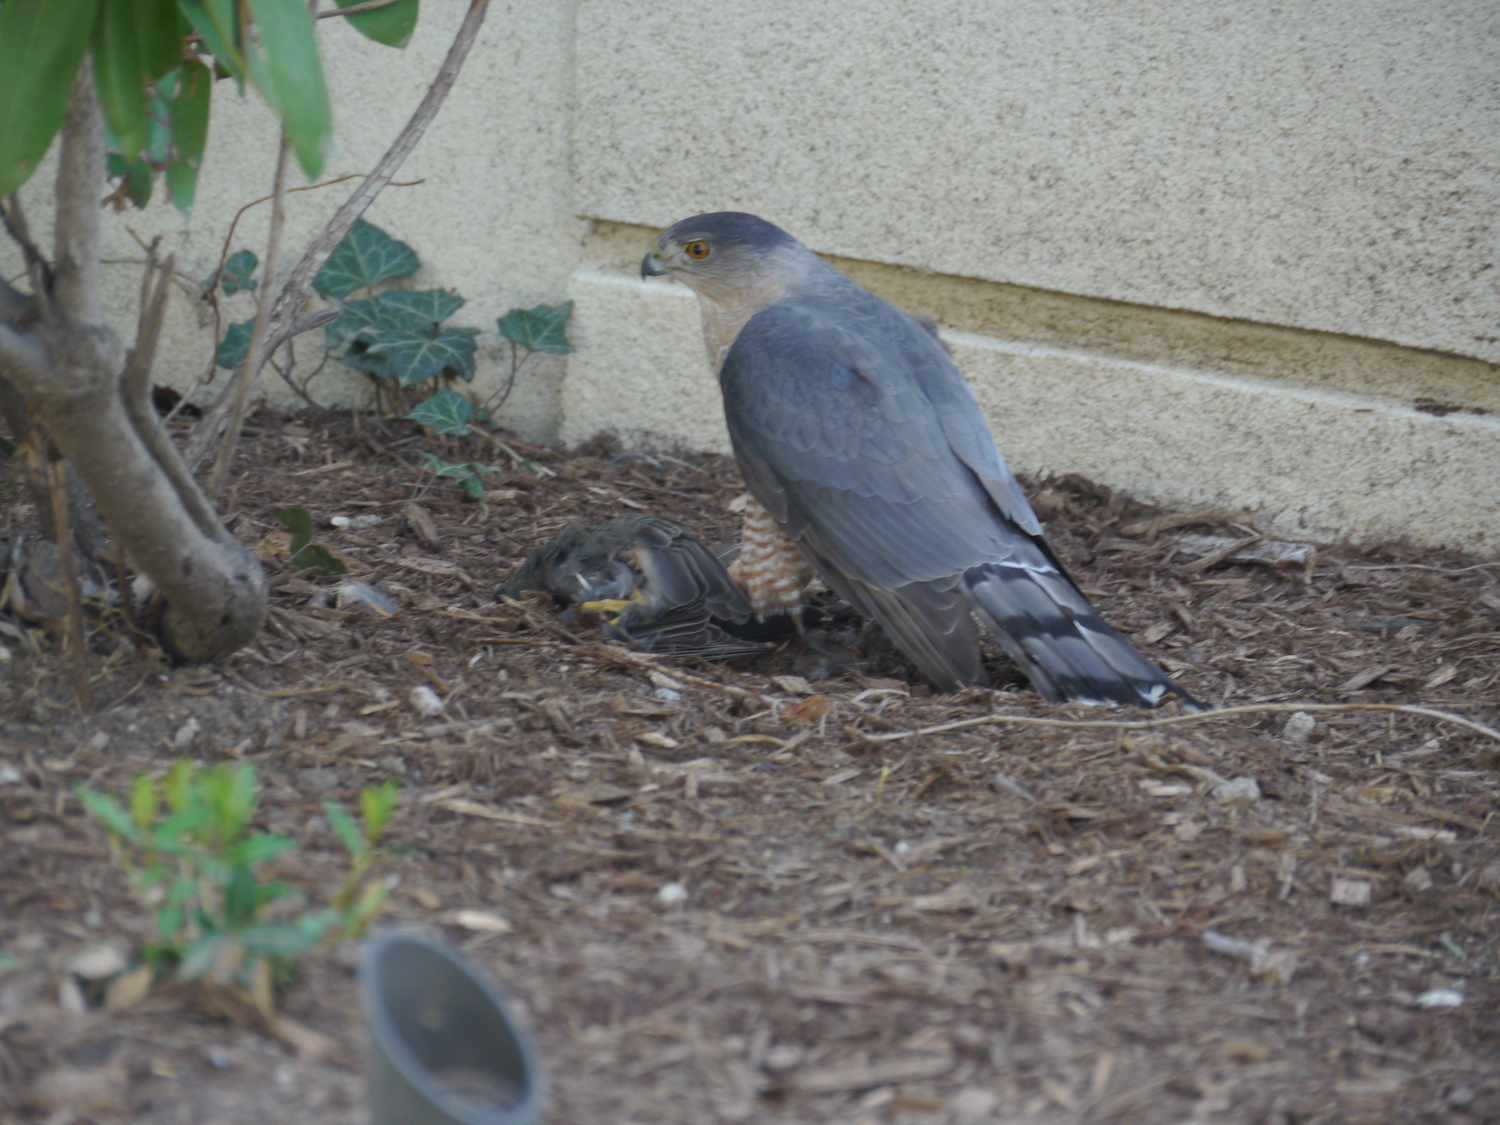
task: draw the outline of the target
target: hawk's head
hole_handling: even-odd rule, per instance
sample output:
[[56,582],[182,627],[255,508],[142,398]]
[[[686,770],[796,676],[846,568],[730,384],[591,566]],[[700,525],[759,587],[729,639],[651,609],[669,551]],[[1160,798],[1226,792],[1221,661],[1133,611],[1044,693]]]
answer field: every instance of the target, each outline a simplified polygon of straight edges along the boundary
[[788,280],[786,267],[794,262],[815,256],[785,231],[756,216],[739,212],[717,212],[690,217],[668,228],[641,261],[642,277],[669,275],[710,298],[719,299],[735,291],[760,288],[773,279]]

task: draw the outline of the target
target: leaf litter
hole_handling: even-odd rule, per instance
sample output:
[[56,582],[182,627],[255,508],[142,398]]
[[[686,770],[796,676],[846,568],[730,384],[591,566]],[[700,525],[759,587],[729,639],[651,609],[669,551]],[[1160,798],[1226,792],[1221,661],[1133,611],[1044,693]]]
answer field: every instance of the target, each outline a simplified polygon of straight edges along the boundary
[[[390,777],[400,782],[387,921],[446,936],[495,977],[535,1032],[551,1078],[551,1121],[1049,1123],[1500,1120],[1500,744],[1483,732],[1500,727],[1500,564],[1399,545],[1274,553],[1244,512],[1161,513],[1076,477],[1031,489],[1053,543],[1104,613],[1201,698],[1242,712],[1212,720],[1132,727],[1157,715],[1044,705],[996,658],[996,690],[936,696],[892,660],[823,680],[794,646],[728,664],[663,659],[609,642],[588,621],[562,622],[542,599],[490,601],[494,584],[567,523],[649,509],[720,543],[734,541],[741,485],[725,457],[624,453],[601,442],[569,456],[510,437],[496,439],[508,459],[476,503],[416,460],[409,422],[258,416],[225,506],[228,526],[266,560],[275,594],[268,628],[250,648],[214,668],[176,669],[99,625],[91,637],[96,716],[77,718],[65,659],[38,621],[12,617],[0,633],[0,833],[0,1120],[363,1122],[351,951],[313,955],[279,994],[281,1027],[203,1004],[126,966],[106,981],[75,973],[146,938],[146,918],[71,793],[75,782],[120,793],[138,771],[168,768],[181,730],[202,761],[253,761],[265,783],[257,828],[299,839],[298,868],[277,875],[308,888],[338,877],[338,844],[321,808]],[[346,577],[295,564],[278,512],[306,509],[311,539],[348,566]],[[459,465],[495,456],[484,435],[422,439]]]

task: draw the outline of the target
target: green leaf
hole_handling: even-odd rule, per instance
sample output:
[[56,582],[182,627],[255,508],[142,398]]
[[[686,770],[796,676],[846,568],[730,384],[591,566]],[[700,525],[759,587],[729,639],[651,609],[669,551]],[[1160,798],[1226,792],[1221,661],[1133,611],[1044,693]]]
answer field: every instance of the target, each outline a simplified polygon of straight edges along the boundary
[[399,784],[393,780],[388,780],[377,786],[368,786],[361,791],[359,797],[365,836],[368,842],[373,845],[386,828],[394,812],[399,794]]
[[276,858],[297,846],[297,840],[292,837],[262,834],[249,837],[226,851],[225,856],[227,862],[249,868]]
[[320,544],[310,544],[297,553],[289,560],[292,566],[299,568],[313,567],[321,574],[331,576],[347,574],[347,566],[334,556],[326,547]]
[[109,832],[133,843],[141,837],[135,821],[127,811],[110,795],[80,786],[75,788],[75,793],[85,810]]
[[340,243],[313,281],[314,288],[321,296],[341,298],[359,289],[388,279],[409,276],[417,271],[420,264],[416,255],[409,246],[393,238],[369,222],[359,219]]
[[246,61],[240,48],[237,17],[237,0],[177,0],[179,9],[187,18],[218,65],[236,77],[242,94],[246,69]]
[[348,366],[365,371],[379,378],[386,379],[395,379],[395,371],[388,355],[370,352],[368,343],[362,339],[354,339],[340,360]]
[[99,0],[6,0],[0,7],[0,198],[13,192],[33,174],[65,117],[74,79],[92,34]]
[[226,260],[220,275],[221,287],[226,296],[232,296],[242,291],[253,292],[258,283],[252,276],[258,265],[258,258],[254,252],[247,249],[236,252]]
[[435,324],[447,319],[466,303],[464,298],[440,288],[420,291],[392,291],[381,294],[377,299],[392,309],[404,311],[412,321],[422,323]]
[[418,292],[390,291],[367,297],[343,301],[343,314],[327,327],[327,346],[332,349],[357,336],[367,343],[382,333],[406,329],[429,330],[463,303],[463,299],[439,290]]
[[445,370],[469,377],[474,374],[477,330],[448,328],[433,336],[407,329],[382,335],[368,344],[367,353],[388,356],[395,379],[403,386],[411,386],[433,378]]
[[209,69],[198,61],[188,61],[179,70],[175,93],[167,102],[175,157],[166,170],[167,185],[173,201],[185,218],[190,218],[195,196],[197,180],[205,151],[210,112],[213,77]]
[[469,432],[468,424],[473,410],[472,405],[464,395],[445,388],[436,392],[413,409],[406,417],[423,425],[431,427],[438,434],[462,436]]
[[131,6],[136,26],[136,35],[139,46],[139,66],[146,82],[154,82],[182,63],[186,26],[175,0],[132,0]]
[[123,157],[129,162],[137,158],[146,142],[147,80],[142,72],[141,44],[137,37],[137,17],[132,0],[99,0],[99,8],[93,36],[94,75],[103,113]]
[[460,490],[473,499],[478,500],[483,499],[484,487],[482,480],[478,475],[473,474],[459,481]]
[[513,309],[497,321],[499,332],[518,347],[554,355],[568,355],[574,350],[566,337],[566,327],[573,309],[573,301],[569,300],[557,306],[540,305],[530,310]]
[[131,787],[129,799],[131,816],[140,830],[148,830],[156,818],[160,804],[160,793],[154,779],[147,773],[143,772],[135,776]]
[[[205,935],[184,953],[178,968],[179,978],[186,980],[194,980],[200,977],[212,967],[220,951],[232,937],[221,932],[214,931]],[[163,938],[170,936],[163,933]]]
[[288,507],[277,512],[277,519],[291,531],[290,553],[294,556],[311,542],[313,533],[313,519],[308,509],[300,507]]
[[324,805],[325,815],[344,848],[354,857],[359,858],[367,855],[368,849],[365,838],[346,810],[335,801],[325,800]]
[[233,370],[243,361],[248,351],[254,324],[254,318],[246,321],[230,325],[216,353],[216,364],[220,367]]
[[[401,49],[407,46],[418,19],[419,9],[419,0],[397,0],[393,3],[375,9],[347,16],[348,21],[363,35],[381,44]],[[360,0],[338,0],[338,7],[348,7]]]
[[463,480],[474,475],[474,469],[467,463],[451,463],[425,451],[419,451],[419,455],[426,461],[430,470],[437,475]]
[[222,902],[223,918],[229,927],[248,925],[256,920],[260,901],[258,893],[259,885],[249,869],[241,867],[233,870],[223,888]]
[[237,929],[234,936],[252,953],[273,957],[294,957],[314,948],[331,925],[337,922],[337,913],[326,909],[302,915],[293,922],[262,923]]
[[168,772],[164,788],[169,807],[176,813],[186,812],[193,803],[194,791],[200,768],[193,762],[187,759],[178,759]]
[[255,81],[282,121],[286,135],[308,179],[315,180],[322,172],[330,144],[332,128],[331,105],[322,70],[313,20],[305,0],[248,0],[255,19],[261,50],[255,61],[246,60]]

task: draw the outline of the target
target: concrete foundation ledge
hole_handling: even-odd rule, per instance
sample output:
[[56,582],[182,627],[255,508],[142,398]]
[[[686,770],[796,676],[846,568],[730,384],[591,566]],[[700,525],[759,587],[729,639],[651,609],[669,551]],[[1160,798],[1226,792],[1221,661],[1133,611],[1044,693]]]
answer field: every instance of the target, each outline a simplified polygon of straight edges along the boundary
[[[1015,471],[1034,477],[1074,472],[1151,502],[1180,507],[1226,507],[1244,510],[1272,533],[1330,541],[1406,541],[1500,557],[1500,418],[1466,411],[1436,416],[1383,397],[1293,386],[1170,364],[945,330],[943,334],[986,412],[998,444]],[[728,451],[717,386],[708,367],[695,298],[682,286],[641,282],[618,272],[586,269],[572,276],[568,293],[575,301],[574,337],[579,348],[569,359],[562,390],[562,439],[573,444],[610,431],[631,448]]]

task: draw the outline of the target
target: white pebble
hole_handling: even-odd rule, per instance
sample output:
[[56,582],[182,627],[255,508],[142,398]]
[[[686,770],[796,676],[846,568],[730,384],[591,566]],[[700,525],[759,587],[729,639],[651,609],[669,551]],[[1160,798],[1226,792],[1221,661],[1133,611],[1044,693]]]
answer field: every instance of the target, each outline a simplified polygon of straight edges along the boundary
[[1298,711],[1291,715],[1284,726],[1282,736],[1287,741],[1298,743],[1305,743],[1308,739],[1316,726],[1316,721],[1312,715],[1306,712]]
[[191,749],[202,729],[201,725],[196,718],[190,717],[175,733],[172,740],[174,749],[180,752],[185,752]]
[[1257,781],[1253,777],[1243,776],[1231,779],[1214,786],[1213,794],[1219,801],[1251,803],[1259,801],[1262,795]]
[[414,708],[422,715],[432,717],[442,714],[444,710],[444,705],[441,699],[431,687],[424,684],[413,688],[410,694],[410,700]]
[[1417,996],[1415,1002],[1418,1006],[1430,1009],[1455,1008],[1461,1005],[1463,1001],[1463,995],[1455,989],[1431,989]]
[[115,946],[102,944],[81,950],[71,956],[67,962],[67,967],[70,972],[85,980],[102,980],[113,976],[124,970],[128,963],[125,954]]
[[672,882],[664,885],[659,889],[657,897],[660,903],[665,906],[672,906],[680,904],[686,900],[688,896],[687,890],[681,882]]

